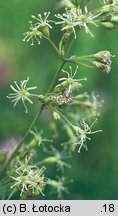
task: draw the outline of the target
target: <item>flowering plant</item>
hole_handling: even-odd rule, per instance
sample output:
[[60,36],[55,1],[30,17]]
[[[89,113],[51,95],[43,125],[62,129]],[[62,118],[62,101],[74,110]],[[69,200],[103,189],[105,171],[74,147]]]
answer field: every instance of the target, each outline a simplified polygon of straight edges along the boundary
[[[76,150],[79,154],[83,148],[88,149],[87,141],[91,139],[91,135],[102,131],[100,130],[92,130],[93,127],[99,114],[99,109],[104,102],[99,100],[95,93],[89,94],[81,90],[84,84],[87,79],[85,77],[81,79],[78,78],[79,65],[91,68],[91,70],[95,68],[103,72],[110,73],[113,54],[107,50],[99,51],[94,54],[81,56],[69,54],[70,45],[76,40],[80,31],[84,34],[88,34],[88,36],[93,37],[95,36],[94,30],[91,31],[91,25],[97,27],[102,26],[107,29],[112,29],[118,22],[118,17],[117,13],[118,9],[118,0],[103,0],[100,6],[94,9],[88,8],[86,5],[83,7],[81,0],[61,0],[57,6],[60,11],[59,13],[54,14],[54,19],[48,18],[51,16],[50,12],[45,12],[43,15],[39,14],[36,16],[32,15],[31,18],[29,31],[23,34],[23,41],[30,42],[31,45],[37,44],[40,45],[42,39],[49,42],[49,43],[62,61],[61,65],[55,74],[53,78],[46,94],[29,93],[30,91],[35,90],[37,86],[31,87],[27,87],[28,81],[30,81],[29,76],[26,80],[20,81],[20,86],[16,80],[13,85],[10,86],[12,91],[7,97],[13,102],[14,106],[19,105],[21,101],[25,109],[26,115],[28,112],[27,103],[33,104],[33,98],[40,104],[40,107],[24,136],[17,145],[16,148],[8,160],[4,160],[1,175],[3,178],[3,184],[0,185],[10,186],[9,200],[14,194],[18,193],[20,198],[26,199],[38,195],[45,195],[45,188],[49,187],[56,193],[58,198],[62,198],[63,192],[68,193],[67,183],[73,182],[71,180],[67,180],[64,176],[65,169],[71,168],[71,165],[66,161],[73,155]],[[50,130],[53,125],[53,133],[58,131],[56,126],[60,124],[64,133],[66,132],[66,141],[63,141],[58,148],[53,146],[58,140],[57,135],[50,138],[49,140],[44,133],[40,124],[39,127],[39,131],[35,126],[36,122],[46,107],[50,111],[51,115]],[[58,45],[54,43],[49,33],[55,29],[58,24],[60,39]],[[56,171],[61,175],[54,178],[46,172],[48,165],[52,166],[56,165]],[[38,149],[44,152],[45,155],[43,159],[38,158],[38,162],[34,162],[33,158],[35,157]],[[66,64],[69,64],[68,70],[64,68]],[[6,179],[4,184],[4,173]],[[64,10],[59,9],[64,7]]]

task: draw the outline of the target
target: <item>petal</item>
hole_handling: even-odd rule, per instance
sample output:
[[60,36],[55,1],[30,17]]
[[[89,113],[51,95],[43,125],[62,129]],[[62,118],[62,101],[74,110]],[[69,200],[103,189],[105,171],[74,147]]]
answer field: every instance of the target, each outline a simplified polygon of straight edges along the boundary
[[15,86],[10,85],[11,89],[16,92],[18,93],[19,91],[18,90],[13,87]]

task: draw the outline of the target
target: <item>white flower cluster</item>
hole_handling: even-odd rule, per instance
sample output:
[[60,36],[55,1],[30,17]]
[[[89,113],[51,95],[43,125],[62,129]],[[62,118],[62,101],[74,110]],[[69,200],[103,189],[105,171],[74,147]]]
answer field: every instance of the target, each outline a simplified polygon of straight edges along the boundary
[[19,161],[18,167],[17,165],[16,168],[14,176],[11,176],[12,179],[15,183],[10,187],[12,188],[16,187],[17,188],[21,191],[20,196],[24,195],[23,194],[36,195],[40,194],[44,195],[43,191],[45,187],[46,183],[44,175],[45,167],[43,166],[40,170],[38,167],[29,165],[29,161],[26,157],[25,162],[23,162]]
[[85,12],[83,13],[81,9],[78,7],[79,8],[73,7],[71,8],[66,8],[65,10],[65,14],[64,12],[61,16],[61,14],[57,14],[55,15],[58,19],[62,20],[55,23],[58,24],[62,24],[62,29],[60,30],[65,31],[71,31],[75,34],[74,35],[76,39],[76,27],[80,28],[83,27],[84,27],[86,33],[90,34],[93,37],[94,36],[88,27],[89,24],[94,24],[92,25],[97,26],[96,22],[94,20],[101,14],[93,15],[92,13],[88,12],[88,10],[86,6],[85,8]]

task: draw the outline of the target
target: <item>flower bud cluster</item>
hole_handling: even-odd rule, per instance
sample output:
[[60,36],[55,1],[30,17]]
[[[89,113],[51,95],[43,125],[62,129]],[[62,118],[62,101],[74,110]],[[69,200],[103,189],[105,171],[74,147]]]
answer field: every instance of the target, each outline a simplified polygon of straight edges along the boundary
[[86,80],[86,78],[82,79],[75,79],[75,76],[77,72],[78,68],[78,66],[77,66],[74,73],[73,74],[72,67],[68,68],[70,69],[70,73],[64,70],[61,71],[67,74],[67,77],[60,78],[59,81],[61,81],[61,83],[57,85],[56,86],[54,89],[54,95],[51,96],[52,106],[64,107],[65,106],[72,104],[74,100],[74,96],[73,94],[75,90],[80,91],[78,90],[82,87],[82,83],[81,85],[80,81],[85,80]]
[[112,61],[111,62],[111,57],[113,57],[110,52],[106,50],[107,51],[101,51],[93,55],[93,57],[94,61],[92,62],[93,64],[96,68],[101,70],[101,71],[109,73],[111,69],[111,65]]
[[51,97],[52,105],[55,106],[63,107],[67,105],[69,105],[73,102],[72,91],[70,91],[67,87],[64,92],[58,95],[52,95]]
[[100,24],[104,27],[108,29],[110,29],[114,28],[114,25],[117,24],[118,24],[118,1],[116,0],[117,1],[113,0],[104,0],[104,4],[106,4],[100,9],[101,11],[102,17],[101,15],[101,20]]
[[[91,65],[100,70],[104,72],[105,72],[109,73],[111,69],[111,65],[112,63],[111,58],[114,57],[108,50],[104,50],[106,51],[101,51],[95,54],[91,55],[83,56],[79,56],[75,58],[75,61],[79,64],[81,64],[85,66],[90,67],[91,67]],[[85,63],[83,64],[83,60],[84,61],[86,62],[86,60],[89,64],[89,65]]]

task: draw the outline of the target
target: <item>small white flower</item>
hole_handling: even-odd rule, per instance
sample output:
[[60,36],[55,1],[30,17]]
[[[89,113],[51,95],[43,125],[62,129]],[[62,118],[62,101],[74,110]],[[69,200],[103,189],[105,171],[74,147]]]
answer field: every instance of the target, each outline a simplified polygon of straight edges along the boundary
[[93,91],[90,97],[89,95],[88,98],[85,103],[86,107],[87,107],[88,117],[92,117],[93,115],[93,117],[98,116],[100,115],[99,110],[102,106],[104,102],[104,100],[99,100],[99,95],[95,95]]
[[[93,93],[92,91],[91,95],[85,94],[87,93],[77,95],[75,98],[75,104],[79,105],[79,108],[81,109],[85,108],[84,109],[85,112],[86,110],[86,113],[84,112],[84,118],[85,118],[85,114],[88,114],[87,115],[86,117],[89,118],[101,115],[99,113],[101,107],[102,107],[104,100],[99,100],[99,95],[95,95],[94,91]],[[77,104],[76,102],[77,100]]]
[[41,28],[47,26],[51,29],[52,29],[52,26],[48,23],[53,22],[52,20],[48,20],[48,18],[50,14],[50,12],[44,12],[44,19],[41,14],[38,14],[38,17],[37,17],[33,15],[31,17],[37,21],[37,23],[35,23],[35,26],[37,26],[37,28]]
[[75,90],[75,89],[79,90],[82,86],[83,85],[79,82],[84,80],[85,82],[87,80],[86,77],[82,79],[75,79],[76,73],[77,75],[78,67],[77,65],[73,74],[73,70],[71,66],[69,68],[70,72],[66,71],[62,69],[62,73],[63,72],[67,74],[67,77],[61,78],[60,77],[59,81],[63,81],[60,85],[62,86],[67,84],[68,89],[69,87],[69,93],[71,90]]
[[91,126],[87,126],[89,125],[85,123],[83,119],[81,123],[83,127],[83,129],[80,128],[80,127],[73,125],[72,127],[75,133],[78,138],[78,142],[75,143],[76,146],[77,144],[81,146],[79,147],[78,151],[80,153],[81,148],[84,146],[86,149],[87,151],[87,145],[85,145],[86,143],[87,138],[89,140],[91,140],[90,137],[87,136],[98,132],[102,132],[102,130],[92,131],[91,130],[92,126],[95,124],[96,120],[95,120]]
[[62,21],[56,22],[56,24],[62,24],[62,29],[60,30],[65,31],[71,30],[74,34],[74,35],[76,39],[76,33],[75,28],[77,25],[77,17],[76,8],[72,7],[74,8],[69,9],[67,8],[65,9],[65,13],[61,14],[63,15],[59,14],[54,15],[59,19]]
[[35,145],[41,146],[42,145],[44,151],[46,151],[45,142],[49,142],[48,143],[53,141],[46,138],[44,138],[42,137],[43,131],[38,131],[36,127],[35,126],[35,131],[30,130],[32,131],[29,132],[33,135],[33,140],[31,140],[35,143],[37,144]]
[[42,32],[39,31],[37,26],[34,26],[32,23],[32,21],[29,21],[30,25],[30,31],[27,31],[27,32],[23,34],[25,36],[23,40],[24,41],[25,41],[29,42],[31,39],[31,45],[34,45],[34,39],[37,39],[35,40],[39,43],[37,44],[40,44],[40,40],[42,37]]
[[60,152],[60,151],[53,147],[52,146],[52,151],[47,152],[51,155],[50,157],[46,157],[43,161],[44,163],[51,164],[56,164],[58,172],[59,170],[63,172],[64,172],[64,167],[71,168],[71,167],[67,162],[66,164],[65,159],[67,159],[71,157],[69,156],[67,151],[64,149]]
[[45,11],[44,16],[43,18],[41,14],[38,14],[38,17],[37,17],[33,15],[31,16],[33,19],[37,21],[34,25],[31,20],[30,22],[29,20],[30,26],[30,31],[27,31],[27,32],[23,34],[25,36],[23,40],[24,41],[25,41],[29,42],[31,39],[31,45],[34,45],[34,40],[35,38],[39,45],[40,43],[40,39],[44,36],[43,32],[43,28],[47,27],[48,28],[52,29],[52,26],[48,23],[53,22],[52,20],[48,20],[48,18],[50,14],[50,12],[46,12]]
[[51,190],[50,194],[57,194],[57,198],[59,199],[63,199],[63,193],[67,193],[68,194],[69,193],[68,189],[67,184],[72,182],[72,180],[68,180],[68,179],[62,176],[62,177],[57,176],[57,180],[49,179],[47,183],[48,185],[52,187],[52,192]]
[[6,97],[13,100],[12,101],[14,104],[14,108],[20,100],[21,100],[25,108],[25,112],[28,113],[27,107],[26,106],[25,101],[27,101],[32,104],[33,103],[29,97],[35,96],[35,95],[28,92],[31,90],[33,90],[37,88],[36,86],[32,87],[27,87],[27,83],[29,79],[29,76],[26,80],[20,81],[20,88],[16,81],[14,81],[15,87],[12,85],[10,86],[11,88],[14,92],[15,93],[10,93],[9,96]]
[[94,37],[94,36],[88,27],[88,24],[92,24],[97,27],[99,26],[95,23],[94,19],[101,15],[100,13],[94,16],[92,13],[88,12],[88,10],[86,6],[85,8],[85,12],[83,15],[81,8],[80,10],[80,14],[78,18],[78,25],[81,27],[79,28],[84,27],[86,33],[89,34],[90,34],[90,36]]

